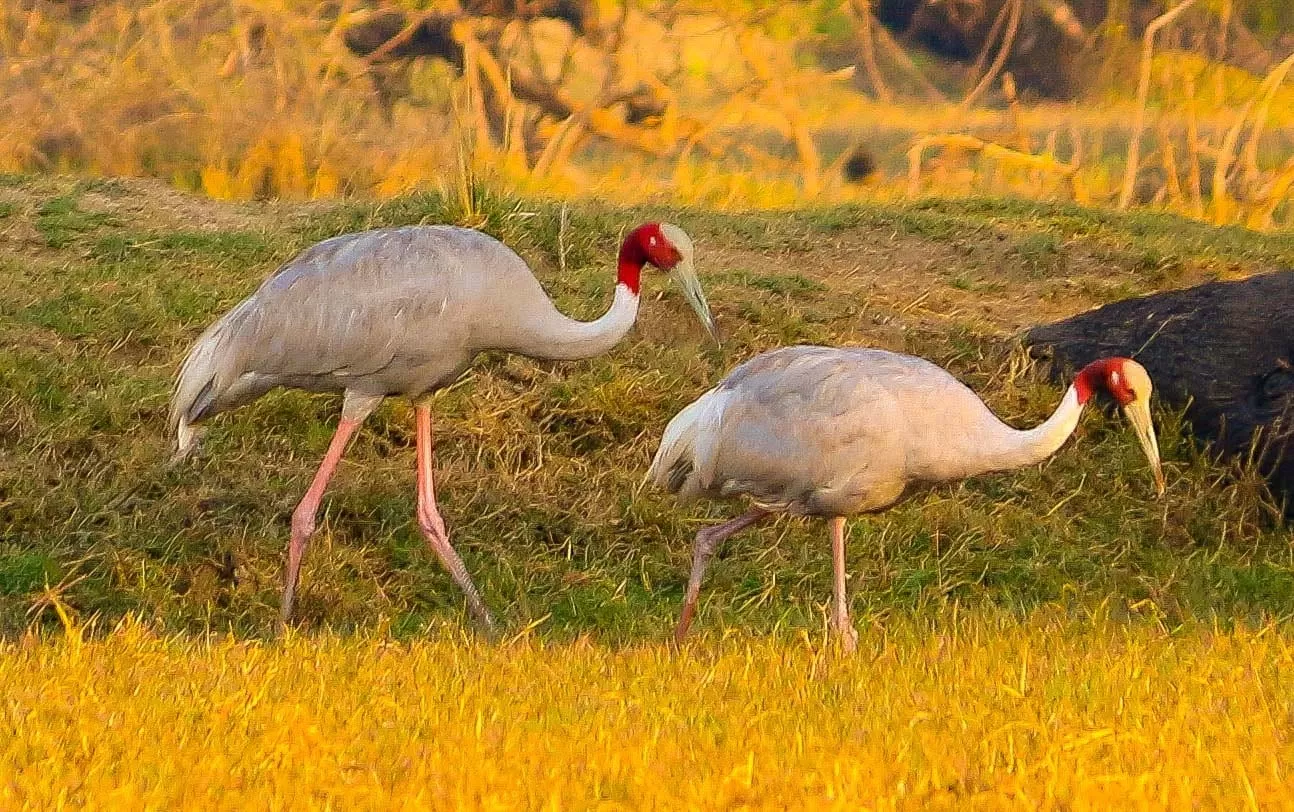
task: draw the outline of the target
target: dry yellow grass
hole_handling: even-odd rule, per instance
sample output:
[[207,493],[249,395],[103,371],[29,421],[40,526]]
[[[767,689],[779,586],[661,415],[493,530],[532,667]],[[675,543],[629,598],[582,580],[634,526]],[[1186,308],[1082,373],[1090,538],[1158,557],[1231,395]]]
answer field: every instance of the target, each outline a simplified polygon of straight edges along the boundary
[[295,636],[274,644],[220,638],[160,638],[130,621],[100,639],[25,640],[0,646],[0,806],[131,808],[589,808],[869,807],[874,808],[1288,808],[1294,804],[1289,762],[1294,753],[1294,629],[1286,625],[1226,630],[1197,626],[1169,631],[1151,621],[1119,622],[1039,611],[1025,618],[981,610],[969,616],[950,610],[935,618],[863,623],[859,656],[845,659],[811,639],[701,638],[678,653],[660,644],[612,648],[583,641],[555,645],[524,636],[495,646],[450,636],[399,644],[386,637]]
[[[399,69],[370,64],[345,48],[342,31],[365,15],[300,0],[207,3],[198,14],[181,0],[79,4],[0,5],[0,172],[48,171],[155,177],[218,199],[327,199],[356,195],[389,198],[417,190],[454,188],[459,183],[459,151],[472,129],[460,115],[468,87],[445,63],[425,59]],[[1115,54],[1089,98],[1080,105],[1045,103],[965,110],[959,103],[873,102],[842,76],[795,59],[820,39],[818,13],[801,4],[752,15],[722,4],[700,3],[666,27],[659,18],[667,4],[647,4],[637,11],[616,59],[627,79],[665,88],[671,101],[666,121],[645,136],[654,147],[645,151],[591,137],[550,163],[519,161],[513,146],[475,138],[470,151],[474,171],[503,192],[566,198],[680,204],[734,210],[895,199],[909,193],[961,196],[990,194],[1105,204],[1119,196],[1130,121],[1138,109],[1120,78],[1134,65]],[[1234,222],[1265,230],[1290,225],[1290,129],[1294,121],[1294,86],[1275,80],[1265,92],[1262,78],[1176,49],[1156,53],[1148,99],[1151,112],[1135,193],[1136,202],[1203,219],[1208,201],[1214,223]],[[584,104],[598,97],[606,56],[553,20],[509,27],[509,48],[530,41],[550,74],[568,58],[579,67],[567,90]],[[927,158],[917,183],[908,183],[904,156],[917,138],[964,133],[1009,149],[945,149]],[[840,167],[854,144],[865,145],[878,161],[878,172],[867,185],[846,182]],[[1227,181],[1225,141],[1246,103],[1257,111],[1235,134],[1243,176]],[[1201,198],[1181,175],[1190,165],[1206,179]],[[540,139],[555,138],[574,118],[546,123]],[[1073,178],[1055,176],[1055,164],[1073,165]],[[1231,189],[1213,206],[1213,193],[1225,180]],[[609,20],[621,4],[603,3]],[[688,137],[684,119],[701,128]]]

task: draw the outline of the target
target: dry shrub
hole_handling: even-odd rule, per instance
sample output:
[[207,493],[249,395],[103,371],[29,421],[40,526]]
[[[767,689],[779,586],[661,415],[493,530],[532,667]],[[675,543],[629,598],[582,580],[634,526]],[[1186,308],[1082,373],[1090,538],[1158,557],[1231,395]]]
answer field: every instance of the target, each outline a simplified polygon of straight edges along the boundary
[[9,70],[0,78],[4,99],[0,104],[0,168],[12,171],[53,170],[122,175],[155,175],[218,197],[325,197],[348,191],[405,190],[410,165],[441,166],[452,151],[447,122],[437,108],[405,105],[387,115],[365,66],[340,43],[337,25],[320,20],[313,4],[285,0],[248,5],[226,2],[191,3],[159,0],[148,4],[104,3],[78,15],[66,6],[38,4],[27,10],[9,8],[3,21]]
[[[639,198],[665,190],[669,165],[680,171],[699,155],[710,172],[745,175],[723,185],[747,200],[770,169],[814,192],[820,163],[802,111],[792,96],[821,75],[777,56],[789,50],[736,18],[678,17],[673,28],[634,10],[626,19],[618,46],[606,53],[553,20],[472,25],[457,32],[469,46],[468,75],[461,80],[445,62],[423,60],[400,64],[372,64],[347,50],[340,33],[363,12],[326,16],[315,4],[289,0],[247,4],[210,0],[197,7],[178,0],[156,0],[148,3],[99,3],[81,11],[62,5],[6,6],[0,13],[0,48],[10,69],[0,78],[0,170],[155,176],[218,198],[309,198],[354,193],[388,196],[458,181],[460,141],[471,140],[471,168],[521,190],[607,192],[606,176],[625,161],[615,158],[573,167],[571,157],[609,142],[640,171],[625,187]],[[493,137],[481,106],[484,92],[507,93],[510,65],[496,63],[474,38],[489,34],[518,63],[529,61],[558,76],[561,100],[575,111],[565,120],[543,120],[534,105],[510,104],[503,140]],[[663,118],[648,129],[632,130],[614,111],[591,108],[612,84],[636,83],[669,100]],[[760,120],[800,155],[786,160],[739,132],[740,149],[719,131],[745,125]],[[736,101],[713,116],[700,111],[720,97]],[[656,183],[641,182],[655,170]]]
[[[466,76],[435,59],[373,64],[346,49],[342,30],[368,13],[346,6],[341,13],[296,0],[130,3],[120,1],[90,4],[25,3],[0,7],[0,171],[57,171],[112,175],[149,175],[219,198],[323,198],[349,194],[391,196],[417,189],[459,186],[464,169],[507,192],[760,209],[931,193],[943,196],[1001,194],[1111,205],[1120,200],[1267,230],[1289,224],[1294,168],[1289,161],[1294,90],[1280,68],[1265,79],[1170,47],[1150,52],[1143,104],[1119,86],[1100,88],[1079,107],[1023,103],[1013,93],[1009,73],[1002,76],[1006,109],[931,101],[871,102],[847,81],[851,76],[804,64],[819,37],[807,8],[793,4],[756,13],[749,9],[660,6],[623,12],[620,3],[604,4],[611,31],[600,45],[556,20],[474,22],[456,29],[466,46]],[[514,98],[509,88],[519,65],[550,82],[565,116]],[[631,123],[624,103],[599,107],[599,100],[637,86],[661,101],[664,109],[646,125]],[[913,146],[946,141],[972,135],[983,148],[945,149],[921,160],[915,182],[909,182],[903,157]],[[857,146],[878,155],[878,171],[866,185],[845,182],[842,164]],[[1127,125],[1142,109],[1147,123],[1127,186]]]

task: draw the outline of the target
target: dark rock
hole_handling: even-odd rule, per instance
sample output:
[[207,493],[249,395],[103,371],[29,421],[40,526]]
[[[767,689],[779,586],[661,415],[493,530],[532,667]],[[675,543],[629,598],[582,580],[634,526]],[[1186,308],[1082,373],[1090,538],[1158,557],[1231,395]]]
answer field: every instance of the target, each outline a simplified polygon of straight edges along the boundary
[[1051,359],[1058,378],[1097,358],[1113,355],[1133,356],[1148,369],[1162,402],[1182,410],[1194,434],[1225,456],[1247,458],[1253,448],[1260,471],[1268,478],[1273,494],[1284,502],[1286,517],[1294,520],[1294,271],[1284,271],[1233,282],[1219,282],[1117,302],[1054,324],[1033,328],[1024,337],[1033,357]]
[[866,147],[860,146],[853,150],[843,166],[843,173],[846,180],[850,182],[860,183],[865,181],[875,174],[878,170],[876,159]]

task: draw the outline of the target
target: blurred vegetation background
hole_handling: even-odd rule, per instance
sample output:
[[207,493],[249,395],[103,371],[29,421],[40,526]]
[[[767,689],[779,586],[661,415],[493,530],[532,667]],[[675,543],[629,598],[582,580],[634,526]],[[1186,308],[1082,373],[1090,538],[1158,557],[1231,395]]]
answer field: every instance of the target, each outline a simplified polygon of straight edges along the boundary
[[1294,224],[1290,195],[1294,175],[1294,4],[1281,0],[805,0],[794,1],[490,0],[391,2],[352,0],[4,0],[0,13],[0,171],[152,176],[219,198],[390,196],[430,187],[471,197],[482,184],[517,193],[747,209],[908,196],[1008,194],[1118,207],[1153,206],[1214,222],[1264,229]]

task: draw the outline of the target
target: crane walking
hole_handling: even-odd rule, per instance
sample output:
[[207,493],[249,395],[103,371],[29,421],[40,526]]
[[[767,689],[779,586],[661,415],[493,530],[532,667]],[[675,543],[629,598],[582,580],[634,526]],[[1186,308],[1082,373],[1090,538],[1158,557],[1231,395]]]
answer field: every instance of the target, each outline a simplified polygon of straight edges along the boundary
[[1057,451],[1075,430],[1084,406],[1095,391],[1105,390],[1119,403],[1152,467],[1159,495],[1165,488],[1149,406],[1152,384],[1144,368],[1128,358],[1108,358],[1091,363],[1079,372],[1054,413],[1038,427],[1020,431],[1000,421],[976,394],[943,369],[924,359],[876,349],[793,346],[764,353],[735,368],[725,379],[677,414],[669,423],[646,477],[683,499],[748,497],[753,506],[740,517],[696,533],[690,578],[674,638],[681,642],[691,623],[707,563],[721,541],[777,512],[828,518],[835,570],[832,622],[847,649],[853,650],[857,637],[849,621],[845,593],[844,531],[846,516],[879,511],[898,502],[910,486],[950,482],[988,472],[1009,470],[1041,462]]
[[417,524],[431,547],[462,590],[474,619],[489,629],[495,623],[451,542],[435,501],[429,396],[457,379],[482,350],[504,350],[539,359],[574,360],[605,354],[630,330],[637,316],[641,270],[648,264],[670,273],[716,343],[718,333],[695,272],[693,243],[682,229],[667,223],[645,223],[628,234],[619,250],[617,283],[611,308],[594,321],[580,322],[558,312],[524,261],[503,243],[477,230],[446,226],[415,226],[379,229],[336,237],[313,245],[280,267],[251,295],[210,326],[192,346],[180,370],[171,405],[170,426],[176,437],[176,461],[188,456],[200,441],[201,421],[250,402],[276,387],[345,394],[339,426],[312,482],[293,514],[281,614],[285,624],[292,615],[301,562],[313,530],[322,495],[353,433],[387,396],[405,396],[415,402]]

